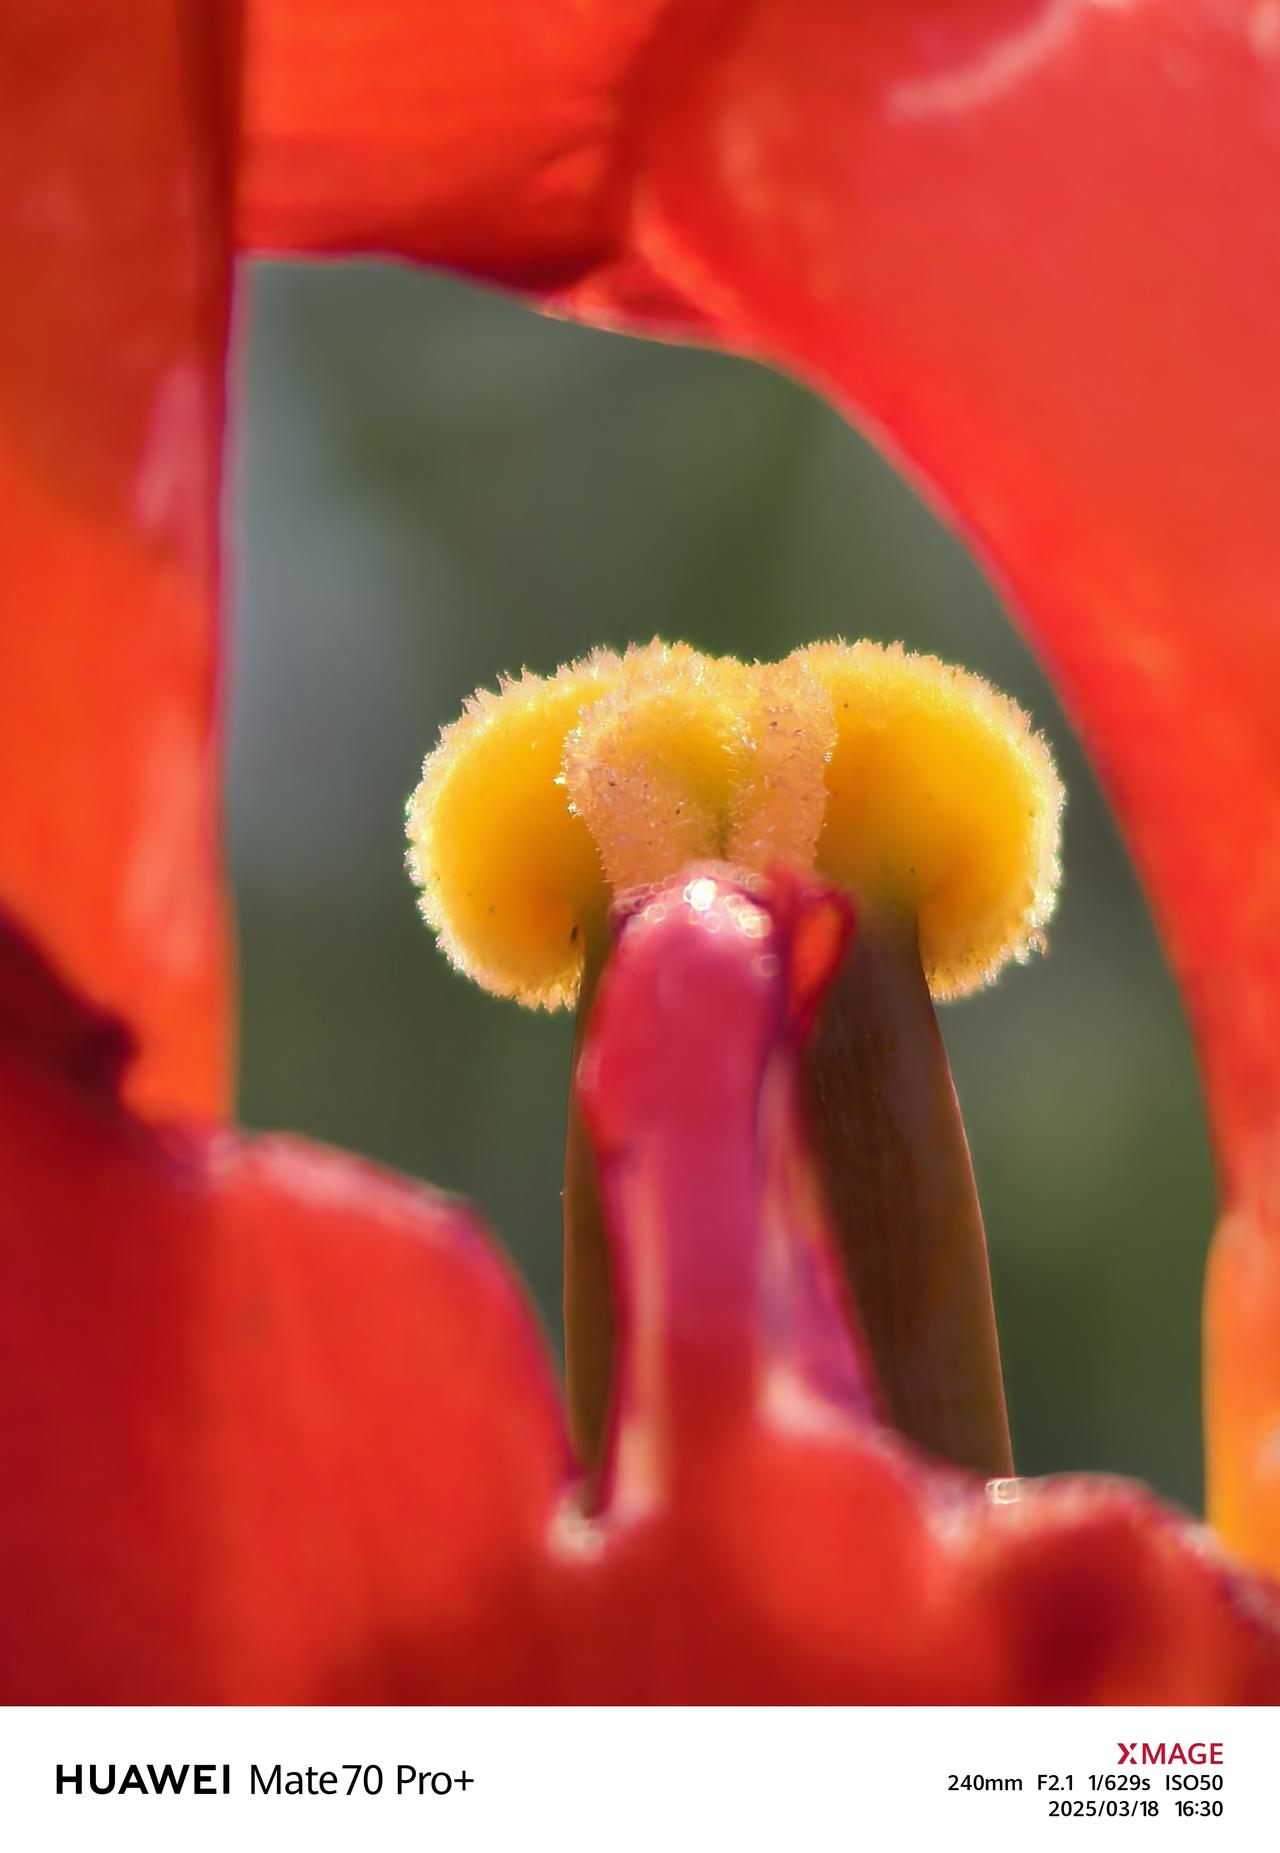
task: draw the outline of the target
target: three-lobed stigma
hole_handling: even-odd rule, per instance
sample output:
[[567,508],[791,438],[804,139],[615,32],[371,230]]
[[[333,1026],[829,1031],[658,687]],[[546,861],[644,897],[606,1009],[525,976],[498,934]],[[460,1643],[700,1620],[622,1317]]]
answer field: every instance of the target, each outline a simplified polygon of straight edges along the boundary
[[833,643],[807,647],[777,664],[747,664],[659,642],[618,655],[602,650],[545,678],[529,674],[473,698],[427,759],[408,809],[409,867],[421,890],[421,908],[451,960],[489,990],[549,1008],[575,1000],[587,944],[599,940],[613,895],[676,875],[692,861],[720,860],[760,873],[779,863],[823,875],[875,911],[915,921],[924,973],[936,998],[962,995],[988,982],[1005,962],[1039,948],[1056,895],[1062,789],[1048,749],[1022,710],[971,673],[893,646]]

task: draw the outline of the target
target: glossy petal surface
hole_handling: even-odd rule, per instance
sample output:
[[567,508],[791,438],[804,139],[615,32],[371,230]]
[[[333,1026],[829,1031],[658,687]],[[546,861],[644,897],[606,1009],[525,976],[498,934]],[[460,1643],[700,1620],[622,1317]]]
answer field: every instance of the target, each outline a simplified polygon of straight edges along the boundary
[[4,743],[4,802],[0,817],[0,901],[20,917],[94,999],[130,1015],[143,1045],[130,1089],[147,1108],[210,1115],[225,1103],[228,1076],[217,828],[214,638],[218,477],[228,285],[228,210],[237,10],[205,0],[141,0],[124,8],[87,9],[71,0],[16,0],[0,26],[0,399],[0,737]]
[[10,934],[0,950],[0,1468],[7,1493],[0,1525],[0,1583],[5,1593],[4,1702],[325,1702],[518,1695],[536,1678],[535,1606],[529,1594],[543,1528],[565,1469],[558,1407],[539,1337],[499,1263],[462,1207],[354,1161],[298,1142],[151,1130],[122,1109],[115,1089],[124,1045],[119,1029],[69,996],[26,943]]
[[459,8],[381,0],[355,9],[321,0],[269,0],[251,9],[241,214],[244,239],[255,248],[279,250],[390,250],[528,285],[558,285],[592,270],[621,250],[634,182],[639,123],[667,96],[683,87],[702,35],[726,9],[717,4],[670,5],[661,0],[555,0],[535,5],[489,0]]

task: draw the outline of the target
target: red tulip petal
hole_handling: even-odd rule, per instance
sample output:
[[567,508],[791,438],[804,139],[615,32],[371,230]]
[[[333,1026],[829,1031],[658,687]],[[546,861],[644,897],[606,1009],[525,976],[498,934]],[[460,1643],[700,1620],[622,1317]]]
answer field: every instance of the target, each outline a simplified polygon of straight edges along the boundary
[[538,1337],[499,1262],[460,1206],[303,1143],[151,1131],[126,1113],[115,1094],[122,1047],[115,1026],[67,994],[28,945],[10,936],[0,952],[0,1255],[0,1584],[6,1595],[0,1702],[348,1701],[519,1696],[536,1677],[538,1606],[531,1598],[548,1514],[563,1481],[566,1454],[555,1395]]
[[150,0],[87,12],[76,0],[17,0],[0,29],[0,265],[7,279],[0,323],[0,574],[6,615],[0,645],[0,731],[7,757],[0,822],[0,896],[94,999],[129,1015],[143,1046],[129,1091],[146,1108],[211,1114],[224,1100],[228,1049],[223,1014],[224,933],[215,864],[218,806],[211,730],[214,701],[215,537],[228,276],[227,187],[234,9],[210,0]]
[[353,9],[315,0],[261,0],[250,8],[242,226],[245,242],[262,250],[388,249],[531,285],[563,282],[594,266],[619,246],[631,179],[631,114],[656,54],[652,36],[666,9],[658,0],[542,0],[534,5],[488,0],[458,8],[377,0]]
[[1138,1487],[1124,1482],[1069,1478],[1023,1484],[1017,1500],[960,1518],[953,1542],[961,1561],[956,1599],[974,1626],[986,1625],[995,1662],[993,1684],[1005,1703],[1199,1703],[1210,1693],[1223,1703],[1274,1703],[1280,1700],[1280,1607],[1275,1586],[1252,1580],[1218,1556],[1207,1536]]

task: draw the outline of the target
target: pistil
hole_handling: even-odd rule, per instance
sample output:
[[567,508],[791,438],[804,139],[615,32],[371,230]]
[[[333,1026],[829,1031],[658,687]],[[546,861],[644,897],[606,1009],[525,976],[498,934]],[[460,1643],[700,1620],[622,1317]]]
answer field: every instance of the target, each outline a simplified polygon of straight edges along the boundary
[[587,945],[574,1034],[566,1129],[563,1201],[563,1300],[566,1401],[570,1435],[579,1459],[590,1467],[602,1457],[608,1420],[616,1335],[614,1273],[595,1156],[582,1114],[576,1081],[580,1059],[589,1033],[595,1000],[609,947],[608,931],[602,925]]
[[840,1262],[858,1310],[886,1416],[895,1429],[927,1452],[995,1479],[1013,1471],[983,1224],[966,1139],[943,1044],[921,965],[914,917],[882,914],[859,908],[856,929],[801,1063],[806,1120]]

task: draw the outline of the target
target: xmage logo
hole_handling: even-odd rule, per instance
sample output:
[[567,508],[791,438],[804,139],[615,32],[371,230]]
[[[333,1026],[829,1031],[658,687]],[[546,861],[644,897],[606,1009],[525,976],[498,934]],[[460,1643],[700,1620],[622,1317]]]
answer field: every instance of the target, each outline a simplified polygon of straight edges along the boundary
[[1224,1747],[1221,1742],[1194,1742],[1186,1745],[1176,1742],[1171,1744],[1130,1743],[1119,1742],[1118,1764],[1179,1765],[1221,1765]]

